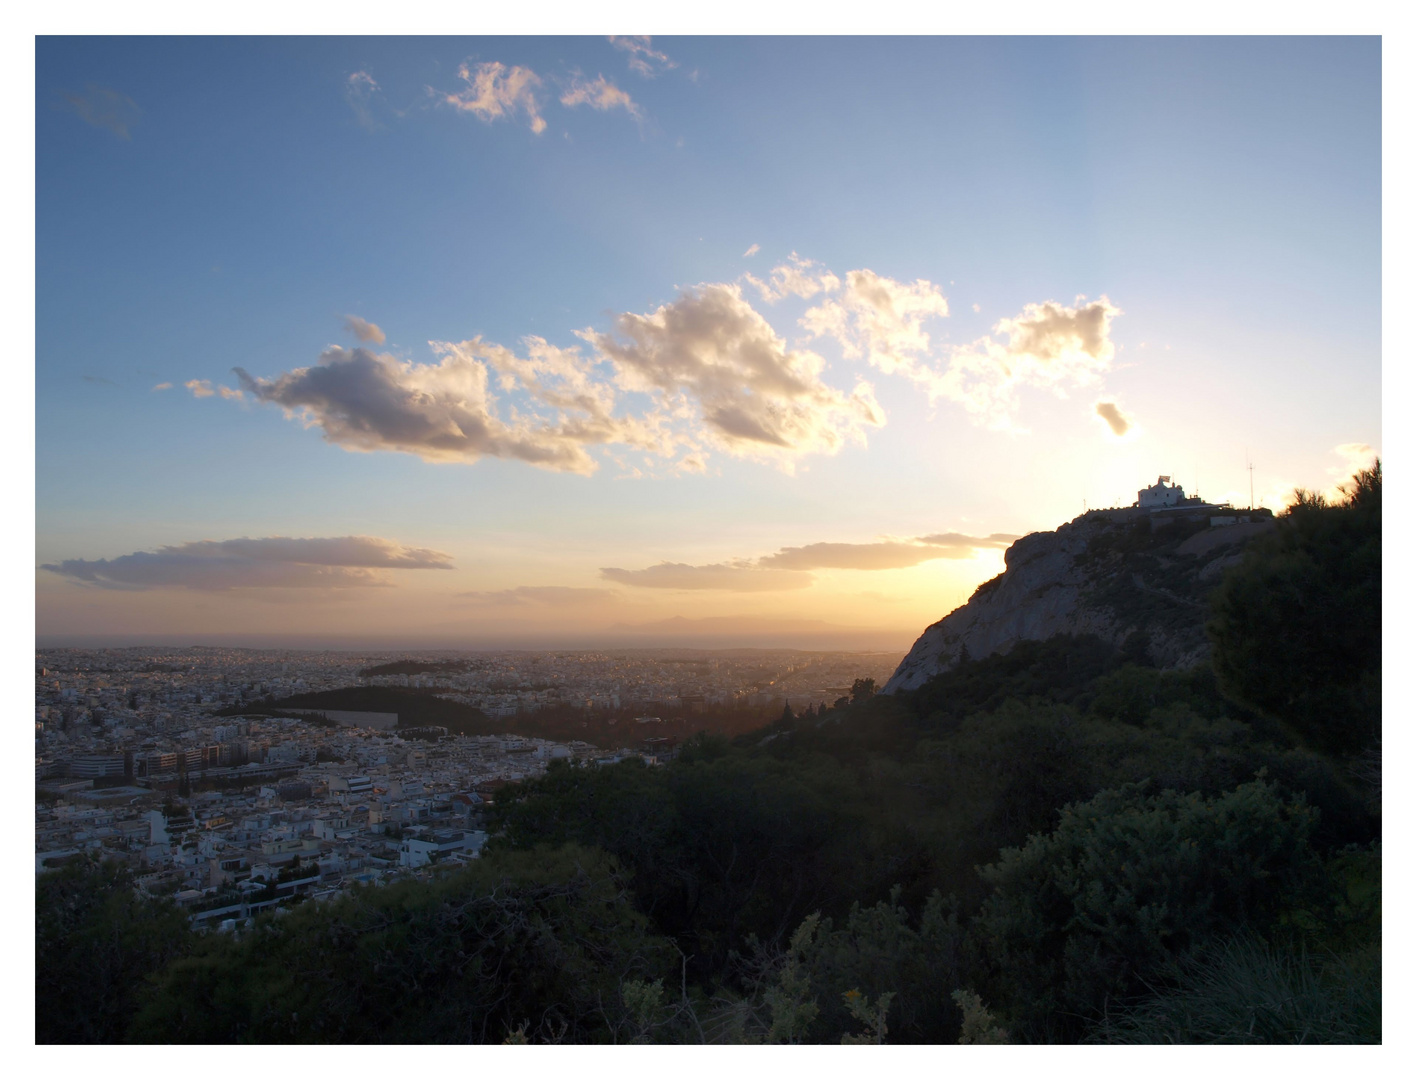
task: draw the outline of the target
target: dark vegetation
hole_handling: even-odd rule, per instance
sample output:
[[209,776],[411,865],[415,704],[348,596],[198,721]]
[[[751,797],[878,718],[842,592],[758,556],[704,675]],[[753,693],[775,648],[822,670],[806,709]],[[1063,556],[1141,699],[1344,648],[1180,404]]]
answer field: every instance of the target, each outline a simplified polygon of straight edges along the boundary
[[[650,734],[682,740],[702,731],[734,736],[756,730],[776,714],[771,708],[742,706],[718,709],[711,713],[694,713],[679,709],[665,713],[653,728],[636,724],[630,711],[614,715],[590,714],[571,705],[553,706],[515,717],[489,717],[478,708],[440,696],[436,690],[386,687],[350,687],[312,692],[224,708],[216,715],[233,716],[278,716],[296,710],[360,711],[398,714],[398,728],[443,727],[452,735],[501,735],[510,731],[526,736],[563,741],[580,740],[606,748],[634,746]],[[303,720],[337,726],[316,713],[304,713]]]
[[544,777],[504,791],[492,809],[490,849],[476,866],[263,918],[239,934],[188,934],[170,907],[134,898],[115,869],[78,865],[39,878],[37,1041],[413,1041],[1370,1042],[1381,1041],[1380,651],[1375,616],[1380,588],[1380,472],[1372,470],[1337,507],[1307,496],[1207,596],[1214,663],[1183,672],[1149,667],[1145,642],[1057,638],[963,664],[907,695],[876,696],[864,682],[833,708],[783,715],[748,735],[693,737],[670,765],[552,766]]

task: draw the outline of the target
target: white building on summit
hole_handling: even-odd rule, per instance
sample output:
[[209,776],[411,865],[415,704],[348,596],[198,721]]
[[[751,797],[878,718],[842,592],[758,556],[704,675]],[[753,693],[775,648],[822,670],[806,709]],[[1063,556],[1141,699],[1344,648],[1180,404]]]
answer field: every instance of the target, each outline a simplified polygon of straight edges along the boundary
[[1170,483],[1171,477],[1163,474],[1155,485],[1139,490],[1137,506],[1150,509],[1162,509],[1180,506],[1189,502],[1200,502],[1196,499],[1188,500],[1181,485]]

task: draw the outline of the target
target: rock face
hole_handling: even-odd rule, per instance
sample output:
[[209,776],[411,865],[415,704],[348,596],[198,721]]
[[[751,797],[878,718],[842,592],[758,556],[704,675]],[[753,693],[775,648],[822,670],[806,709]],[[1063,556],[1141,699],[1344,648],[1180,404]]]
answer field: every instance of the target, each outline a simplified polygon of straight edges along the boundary
[[1159,668],[1191,667],[1207,657],[1205,596],[1219,581],[1225,567],[1237,561],[1246,542],[1274,525],[1267,511],[1254,512],[1238,523],[1211,526],[1212,511],[1155,513],[1134,509],[1091,511],[1051,532],[1032,533],[1016,541],[1005,553],[1006,571],[980,586],[967,603],[925,630],[882,690],[887,693],[913,689],[935,675],[953,668],[965,656],[977,659],[1008,650],[1019,640],[1044,640],[1058,634],[1093,635],[1119,646],[1139,630],[1145,637],[1148,656]]

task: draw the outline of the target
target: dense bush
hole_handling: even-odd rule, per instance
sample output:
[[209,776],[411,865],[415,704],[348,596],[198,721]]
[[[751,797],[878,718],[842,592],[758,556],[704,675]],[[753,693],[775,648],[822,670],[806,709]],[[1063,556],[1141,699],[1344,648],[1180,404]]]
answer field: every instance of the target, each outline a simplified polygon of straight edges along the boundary
[[168,900],[149,900],[136,894],[130,874],[114,862],[79,861],[39,876],[36,881],[35,1004],[37,1043],[114,1043],[122,1040],[135,1011],[137,996],[146,980],[193,945],[186,915]]
[[1263,934],[1287,908],[1316,887],[1322,869],[1308,842],[1316,813],[1301,802],[1285,802],[1270,783],[1255,781],[1212,799],[1169,791],[1146,796],[1142,785],[1128,785],[1064,809],[1058,829],[1001,853],[999,861],[981,871],[994,888],[971,927],[968,945],[987,975],[984,997],[1004,1007],[1014,1025],[1032,1042],[1076,1039],[1084,1023],[1144,993],[1169,963],[1216,938],[1249,929]]
[[629,905],[612,862],[599,852],[567,848],[503,854],[429,882],[410,881],[381,888],[367,887],[327,904],[307,903],[279,918],[266,918],[235,940],[223,934],[205,937],[194,954],[168,967],[144,1004],[131,1035],[138,1042],[500,1042],[516,1030],[535,1038],[585,1042],[611,1041],[627,1018],[621,995],[622,983],[677,974],[677,954],[670,944],[648,932],[645,920]]
[[1228,572],[1213,601],[1213,617],[1208,627],[1220,686],[1235,699],[1277,717],[1311,745],[1330,753],[1354,755],[1379,737],[1381,722],[1381,465],[1356,475],[1345,500],[1335,506],[1304,492],[1271,533],[1250,544],[1241,563]]

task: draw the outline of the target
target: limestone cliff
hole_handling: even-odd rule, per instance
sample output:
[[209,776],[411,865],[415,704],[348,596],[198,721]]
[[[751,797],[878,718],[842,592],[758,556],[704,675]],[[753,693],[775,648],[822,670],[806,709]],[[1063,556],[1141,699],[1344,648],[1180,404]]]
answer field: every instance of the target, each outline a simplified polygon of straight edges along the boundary
[[1119,646],[1138,630],[1146,636],[1149,659],[1162,668],[1189,667],[1207,657],[1205,596],[1251,538],[1274,525],[1267,511],[1241,516],[1238,524],[1210,524],[1214,518],[1233,517],[1233,512],[1212,510],[1150,512],[1140,509],[1091,511],[1051,532],[1032,533],[1016,541],[1005,553],[1006,571],[978,588],[968,602],[925,630],[882,690],[888,693],[911,689],[956,665],[964,655],[976,659],[1007,650],[1019,640],[1043,640],[1058,634],[1094,635]]

